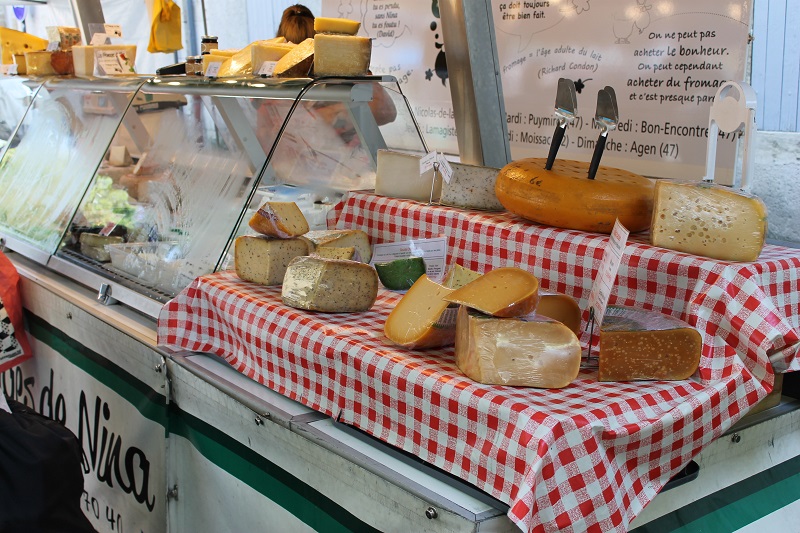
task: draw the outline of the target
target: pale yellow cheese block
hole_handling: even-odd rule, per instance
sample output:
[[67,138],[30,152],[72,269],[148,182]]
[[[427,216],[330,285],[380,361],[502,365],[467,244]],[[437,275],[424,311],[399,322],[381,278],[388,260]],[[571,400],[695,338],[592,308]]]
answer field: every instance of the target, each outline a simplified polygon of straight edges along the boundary
[[392,310],[385,323],[384,332],[388,339],[394,343],[408,348],[417,349],[447,346],[454,343],[456,334],[454,309],[448,309],[449,303],[444,298],[454,291],[431,280],[425,275],[421,275]]
[[557,293],[548,293],[539,291],[539,302],[536,308],[536,314],[545,317],[561,322],[577,335],[581,334],[581,316],[582,312],[576,299],[568,295]]
[[254,74],[258,72],[264,62],[268,61],[272,61],[276,62],[293,49],[296,45],[292,43],[278,43],[260,42],[252,44],[251,53],[251,63]]
[[[419,202],[438,201],[441,195],[442,187],[442,179],[440,175],[434,176],[434,170],[429,170],[420,176],[420,156],[396,151],[379,149],[377,153],[377,163],[375,193],[382,196],[414,200]],[[435,183],[431,183],[435,178]]]
[[208,68],[211,63],[220,63],[220,68],[218,73],[222,78],[222,65],[231,58],[227,56],[212,54],[202,54],[202,67],[204,75],[207,73]]
[[27,73],[34,76],[54,75],[55,71],[51,65],[52,52],[44,51],[38,51],[34,52],[25,52],[25,58]]
[[458,289],[482,276],[482,274],[472,270],[468,269],[457,263],[455,263],[448,271],[442,284],[446,287],[453,289]]
[[272,239],[265,236],[248,236],[239,236],[235,241],[234,256],[236,273],[243,280],[266,285],[278,285],[282,283],[289,264],[296,257],[306,255],[308,251],[307,243],[298,239]]
[[371,56],[372,44],[371,38],[353,35],[329,34],[317,34],[314,39],[314,76],[359,76],[366,75],[369,69]]
[[539,282],[535,275],[516,267],[503,267],[488,272],[445,297],[449,302],[461,304],[486,314],[498,317],[515,317],[527,315],[535,309],[539,299]]
[[356,35],[357,34],[361,24],[359,21],[343,18],[316,17],[314,20],[314,29],[316,33],[334,33],[352,35]]
[[456,364],[463,373],[472,379],[484,384],[550,388],[562,388],[568,385],[579,375],[581,357],[581,345],[576,335],[562,323],[542,317],[525,320],[514,318],[495,318],[470,312],[467,307],[461,306],[458,313],[455,347]]
[[295,202],[284,202],[270,201],[263,204],[252,217],[249,222],[249,226],[258,233],[283,239],[301,236],[309,231],[307,220]]
[[312,65],[314,61],[314,39],[310,38],[305,40],[296,46],[288,53],[278,60],[273,73],[274,77],[284,77],[289,78],[304,77],[308,77]]
[[357,260],[368,263],[371,259],[372,253],[368,235],[363,230],[354,229],[350,230],[316,230],[310,231],[300,237],[308,241],[311,252],[319,251],[320,248],[325,247],[343,248],[344,247],[354,247],[358,255]]
[[15,30],[7,28],[0,27],[0,61],[4,64],[14,64],[14,55],[20,55],[30,51],[44,51],[48,45],[48,41],[39,37]]
[[288,306],[311,311],[328,312],[361,312],[369,310],[377,299],[378,285],[378,275],[373,266],[361,262],[331,259],[312,255],[295,258],[289,265],[283,280],[282,295],[283,303]]
[[691,254],[722,260],[750,262],[756,261],[762,250],[767,232],[767,212],[765,204],[757,197],[727,187],[703,183],[694,183],[660,180],[656,182],[650,238],[653,245]]

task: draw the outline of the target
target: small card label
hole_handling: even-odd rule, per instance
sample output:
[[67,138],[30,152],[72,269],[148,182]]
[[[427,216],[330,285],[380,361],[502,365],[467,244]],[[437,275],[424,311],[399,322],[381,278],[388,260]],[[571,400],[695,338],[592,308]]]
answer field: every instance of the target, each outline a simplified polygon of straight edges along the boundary
[[46,51],[52,52],[57,51],[60,49],[60,41],[50,41],[47,46]]
[[445,182],[450,183],[452,176],[452,168],[449,162],[442,153],[434,151],[428,153],[420,159],[420,175],[434,168],[440,173]]
[[218,77],[218,74],[222,64],[221,62],[210,62],[205,72],[205,76],[210,78],[214,78]]
[[104,33],[95,33],[92,37],[90,43],[91,46],[95,46],[107,44],[109,36]]
[[264,61],[259,68],[257,74],[261,76],[265,76],[270,77],[273,75],[275,67],[277,63],[276,61]]
[[617,219],[607,246],[604,252],[597,276],[593,283],[589,298],[589,308],[593,310],[595,324],[598,329],[601,325],[603,317],[611,294],[613,290],[620,264],[627,242],[629,231]]
[[122,38],[122,30],[121,25],[117,24],[103,24],[104,32],[107,36],[111,37]]
[[134,72],[130,64],[127,57],[123,51],[103,50],[95,50],[95,65],[97,74],[101,76],[127,73]]
[[9,64],[7,65],[0,65],[0,73],[2,73],[2,75],[10,76],[17,75],[18,73],[16,64]]
[[386,262],[413,257],[423,257],[426,267],[426,276],[435,281],[440,281],[444,278],[447,255],[447,241],[446,236],[428,239],[418,239],[373,245],[373,253],[371,264]]

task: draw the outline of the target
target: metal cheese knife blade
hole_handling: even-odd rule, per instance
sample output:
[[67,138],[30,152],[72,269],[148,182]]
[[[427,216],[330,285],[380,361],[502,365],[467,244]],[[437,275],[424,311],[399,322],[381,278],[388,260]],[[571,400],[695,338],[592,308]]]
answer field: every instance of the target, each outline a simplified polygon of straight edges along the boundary
[[548,170],[552,169],[553,164],[555,160],[566,130],[567,126],[575,120],[575,115],[577,107],[577,102],[575,85],[573,81],[565,78],[560,78],[558,82],[555,107],[555,115],[558,120],[558,124],[554,133],[545,167]]
[[594,179],[598,170],[606,142],[609,131],[616,129],[619,119],[616,97],[614,89],[607,85],[605,88],[598,91],[597,105],[594,123],[602,130],[596,143],[589,169],[588,179]]

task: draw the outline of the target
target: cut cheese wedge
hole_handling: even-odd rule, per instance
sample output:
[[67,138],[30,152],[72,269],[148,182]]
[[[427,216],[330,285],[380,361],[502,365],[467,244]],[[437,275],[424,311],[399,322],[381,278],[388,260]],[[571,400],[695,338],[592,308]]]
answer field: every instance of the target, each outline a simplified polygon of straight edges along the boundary
[[234,256],[236,273],[243,280],[266,285],[278,285],[282,283],[289,264],[295,257],[306,255],[308,251],[307,243],[299,239],[273,239],[263,236],[240,236],[235,241]]
[[465,306],[461,306],[458,312],[455,349],[456,363],[460,370],[470,378],[483,384],[535,387],[542,388],[562,388],[570,384],[577,376],[580,370],[581,346],[577,336],[562,323],[542,317],[536,317],[531,320],[524,320],[516,318],[495,318],[470,312]]
[[308,242],[312,252],[317,252],[320,248],[327,247],[339,248],[346,247],[354,247],[358,255],[356,259],[367,263],[371,260],[372,254],[368,235],[362,230],[352,229],[354,230],[316,230],[310,231],[301,237]]
[[254,73],[257,73],[265,61],[272,61],[276,62],[292,50],[296,45],[292,43],[272,43],[264,41],[253,43],[251,50],[251,64]]
[[44,51],[48,45],[48,41],[39,37],[30,34],[7,28],[0,27],[0,61],[4,64],[14,64],[14,55],[20,55],[32,51]]
[[283,239],[301,236],[309,231],[307,220],[295,202],[281,202],[271,201],[263,204],[251,218],[249,222],[250,228],[259,233]]
[[698,368],[702,349],[702,338],[698,331],[682,320],[655,312],[621,307],[608,307],[602,323],[599,342],[599,381],[663,380],[680,380],[689,378]]
[[33,52],[24,52],[27,71],[29,75],[37,76],[54,75],[55,71],[52,66],[51,62],[52,56],[52,52],[44,51],[37,51]]
[[294,78],[299,77],[308,77],[310,71],[314,60],[314,38],[308,38],[296,46],[289,52],[278,60],[273,72],[274,77]]
[[449,302],[443,299],[453,291],[429,279],[426,275],[421,275],[390,313],[386,321],[384,329],[385,334],[393,343],[412,349],[434,348],[452,345],[455,340],[455,308],[448,309]]
[[289,264],[283,281],[282,298],[284,304],[291,307],[313,311],[338,313],[343,312],[361,312],[369,310],[377,299],[378,285],[378,277],[374,268],[368,264],[352,261],[331,259],[312,255],[296,258]]
[[582,312],[576,299],[564,294],[540,292],[539,298],[539,302],[536,308],[536,314],[545,317],[561,322],[577,335],[581,334],[581,318]]
[[750,262],[756,261],[763,248],[767,230],[767,212],[765,204],[757,197],[727,187],[704,183],[684,183],[673,181],[659,180],[655,187],[655,198],[650,239],[653,245],[691,254],[722,260]]
[[317,34],[314,39],[314,76],[359,76],[366,75],[369,69],[371,57],[372,43],[371,38],[353,35],[327,34]]
[[396,151],[382,149],[377,151],[377,163],[375,193],[382,196],[414,200],[419,202],[438,201],[441,195],[442,185],[442,178],[434,175],[433,170],[429,170],[420,176],[420,156]]
[[315,249],[316,250],[312,253],[321,257],[344,260],[359,260],[355,247],[343,247],[323,246]]
[[316,33],[334,33],[352,35],[356,35],[360,27],[361,23],[358,21],[342,18],[316,17],[314,20],[314,29]]
[[500,317],[517,317],[531,313],[535,309],[539,299],[538,291],[539,287],[538,279],[533,274],[516,267],[505,267],[489,271],[482,276],[458,289],[445,297],[446,301],[463,305],[489,315]]
[[464,267],[459,264],[455,263],[450,269],[446,275],[442,284],[446,287],[453,289],[458,289],[480,277],[482,274]]
[[503,206],[499,201],[495,192],[495,184],[499,169],[495,168],[469,165],[458,163],[451,163],[452,175],[449,182],[443,182],[440,203],[444,205],[465,208],[482,210],[499,211],[504,210]]

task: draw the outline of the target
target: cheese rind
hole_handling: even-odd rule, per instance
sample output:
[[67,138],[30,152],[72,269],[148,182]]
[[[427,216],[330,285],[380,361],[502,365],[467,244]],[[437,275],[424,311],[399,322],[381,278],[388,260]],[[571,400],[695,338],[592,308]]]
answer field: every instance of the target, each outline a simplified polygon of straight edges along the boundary
[[457,263],[454,263],[446,275],[442,284],[446,287],[453,289],[458,289],[480,277],[482,274],[464,267]]
[[462,372],[472,379],[484,384],[535,387],[540,388],[562,388],[570,384],[577,376],[580,370],[581,346],[577,336],[562,323],[542,317],[525,320],[514,318],[495,318],[470,312],[467,307],[461,306],[458,312],[455,350],[456,364]]
[[538,304],[536,308],[536,314],[545,317],[558,321],[570,328],[575,334],[579,336],[581,332],[581,318],[582,312],[576,299],[568,295],[557,293],[549,293],[540,291]]
[[312,230],[300,237],[307,241],[312,252],[316,251],[323,247],[332,247],[336,248],[349,247],[354,247],[358,255],[356,259],[367,263],[371,260],[372,254],[368,236],[363,230],[354,229],[350,230]]
[[284,77],[288,78],[303,77],[308,77],[310,71],[314,60],[314,38],[308,38],[296,46],[289,52],[278,60],[273,72],[274,77]]
[[429,279],[426,275],[422,275],[391,311],[385,323],[384,332],[387,338],[394,343],[407,348],[418,349],[448,346],[454,343],[456,334],[454,309],[448,309],[449,303],[444,298],[454,291]]
[[756,261],[763,248],[767,230],[767,212],[765,204],[758,197],[726,187],[704,183],[693,183],[659,180],[656,184],[652,224],[650,236],[651,244],[677,251],[721,260],[750,262]]
[[236,273],[243,280],[266,285],[278,285],[282,283],[289,264],[296,257],[306,255],[309,251],[306,243],[299,239],[274,239],[264,236],[254,236],[246,235],[238,237],[235,241],[234,256]]
[[[396,151],[379,149],[377,153],[377,164],[375,190],[376,195],[414,200],[419,202],[438,201],[441,195],[442,185],[442,180],[440,176],[434,176],[433,170],[429,170],[420,176],[420,156]],[[435,178],[435,184],[431,184]]]
[[426,273],[426,267],[423,257],[410,257],[374,264],[381,283],[388,289],[401,291],[410,289],[416,281],[420,277]]
[[533,274],[516,267],[503,267],[488,272],[445,297],[447,301],[463,305],[489,315],[500,317],[517,317],[531,313],[535,309],[539,299],[538,291],[539,285],[538,279]]
[[300,309],[323,312],[361,312],[369,310],[377,299],[378,285],[378,277],[374,268],[370,265],[354,261],[330,259],[311,255],[296,258],[289,264],[283,281],[282,296],[283,303],[288,306]]
[[314,250],[313,254],[318,256],[332,259],[347,260],[359,260],[355,247],[344,247],[322,246]]
[[601,326],[599,342],[599,381],[666,380],[680,380],[689,378],[696,370],[699,364],[702,348],[702,337],[698,331],[682,320],[655,312],[621,307],[608,307]]
[[453,173],[449,183],[443,181],[440,203],[444,205],[472,209],[496,211],[501,211],[505,208],[499,201],[495,192],[495,183],[499,169],[495,168],[469,165],[458,163],[451,163]]
[[361,23],[358,21],[342,18],[316,17],[314,20],[314,29],[316,33],[334,33],[352,35],[356,35],[360,27]]
[[249,222],[250,228],[259,233],[283,239],[301,236],[309,231],[307,220],[295,202],[279,202],[271,201],[263,204],[251,218]]
[[314,39],[314,76],[361,76],[367,74],[370,64],[372,44],[371,38],[353,35],[329,34],[317,34]]

